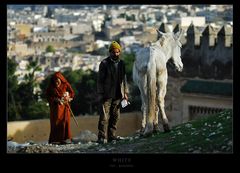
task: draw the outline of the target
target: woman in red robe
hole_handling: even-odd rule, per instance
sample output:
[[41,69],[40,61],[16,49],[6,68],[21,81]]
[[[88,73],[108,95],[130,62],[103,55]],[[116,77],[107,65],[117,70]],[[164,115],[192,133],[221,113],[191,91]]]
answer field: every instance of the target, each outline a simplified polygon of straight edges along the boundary
[[49,143],[62,144],[71,143],[72,138],[70,128],[70,111],[69,102],[73,99],[74,95],[74,92],[71,86],[68,82],[60,72],[55,72],[57,73],[54,73],[51,79],[46,93],[50,108],[50,125],[51,129],[50,130]]

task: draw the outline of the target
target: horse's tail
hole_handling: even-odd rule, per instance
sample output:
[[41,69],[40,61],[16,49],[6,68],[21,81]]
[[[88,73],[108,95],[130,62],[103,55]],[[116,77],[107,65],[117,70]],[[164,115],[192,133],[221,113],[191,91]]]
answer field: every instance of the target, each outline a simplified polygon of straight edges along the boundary
[[147,110],[149,119],[148,122],[151,127],[152,126],[154,118],[155,118],[155,114],[156,96],[156,64],[154,58],[155,57],[150,57],[150,60],[148,64],[147,77],[147,85],[148,91],[147,89],[148,104],[147,102],[148,108]]
[[135,62],[134,61],[133,65],[132,78],[134,83],[137,85],[137,81],[138,75],[136,69],[137,71],[136,66]]

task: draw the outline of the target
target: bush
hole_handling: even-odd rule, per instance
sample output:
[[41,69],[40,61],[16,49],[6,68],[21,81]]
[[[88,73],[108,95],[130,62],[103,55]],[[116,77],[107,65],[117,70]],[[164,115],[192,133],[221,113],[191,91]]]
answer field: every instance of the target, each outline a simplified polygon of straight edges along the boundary
[[43,101],[39,102],[32,102],[34,103],[30,105],[22,112],[25,114],[25,118],[30,120],[31,119],[38,119],[49,118],[50,116],[50,110],[48,105],[47,107],[47,103]]
[[46,52],[51,52],[55,53],[55,49],[52,45],[48,45],[46,48]]

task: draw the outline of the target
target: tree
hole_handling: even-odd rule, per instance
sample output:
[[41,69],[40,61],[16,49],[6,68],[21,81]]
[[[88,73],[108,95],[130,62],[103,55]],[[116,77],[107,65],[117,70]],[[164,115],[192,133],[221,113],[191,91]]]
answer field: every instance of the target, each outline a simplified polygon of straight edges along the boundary
[[17,97],[16,97],[18,86],[17,80],[17,76],[15,74],[16,69],[17,65],[17,64],[14,60],[7,58],[7,67],[8,65],[7,71],[8,89],[8,120],[11,121],[16,119],[20,119],[20,115],[19,110],[20,109],[17,103]]
[[125,64],[127,79],[129,81],[133,81],[132,78],[132,70],[133,64],[135,60],[135,54],[132,53],[130,54],[123,53],[122,55],[123,61],[124,59]]
[[121,13],[119,16],[119,18],[126,18],[126,14],[125,13]]
[[86,94],[86,101],[89,105],[89,113],[92,114],[93,114],[93,111],[97,111],[98,110],[94,110],[93,105],[93,104],[97,102],[96,97],[97,99],[97,94],[95,90],[96,86],[96,80],[89,78],[90,79],[86,81],[86,87],[90,89]]
[[50,82],[51,75],[49,75],[39,84],[40,86],[41,92],[40,96],[43,100],[47,101],[46,98],[46,91],[48,86]]
[[[73,104],[76,102],[78,103],[78,107],[79,113],[84,114],[86,114],[87,113],[92,115],[95,112],[97,112],[97,105],[98,105],[96,89],[97,85],[96,83],[97,79],[97,72],[90,70],[89,70],[85,72],[84,73],[81,80],[77,85],[76,87],[77,87],[79,92],[76,96],[75,102]],[[76,104],[75,105],[76,107]]]
[[36,102],[36,101],[34,102],[27,107],[24,109],[26,109],[25,112],[25,119],[36,119],[49,118],[50,116],[50,112],[49,107],[48,107],[46,102],[44,101]]
[[55,49],[52,45],[48,45],[46,48],[46,52],[51,52],[55,53]]
[[133,13],[132,15],[128,16],[127,14],[126,19],[128,21],[136,21],[135,16]]
[[32,88],[36,87],[38,85],[35,78],[35,74],[37,71],[41,71],[41,69],[40,65],[38,65],[37,61],[32,61],[32,63],[31,61],[27,67],[27,70],[30,72],[24,76],[25,81],[30,84],[31,84]]
[[19,101],[21,105],[21,113],[22,119],[31,119],[31,115],[29,115],[28,110],[29,107],[36,102],[37,102],[37,98],[38,99],[36,94],[34,94],[34,87],[36,87],[38,85],[36,81],[35,74],[36,72],[41,70],[40,66],[37,63],[37,61],[33,61],[28,64],[27,69],[29,73],[24,76],[25,81],[20,84],[17,91],[18,94],[16,95],[19,97]]

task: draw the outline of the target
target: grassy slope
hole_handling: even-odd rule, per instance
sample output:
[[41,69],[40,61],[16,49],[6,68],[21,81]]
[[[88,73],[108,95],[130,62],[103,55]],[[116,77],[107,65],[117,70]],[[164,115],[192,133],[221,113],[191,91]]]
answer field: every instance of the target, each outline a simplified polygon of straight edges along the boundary
[[[100,147],[106,148],[105,152],[128,153],[232,153],[232,144],[233,146],[232,137],[232,111],[226,111],[218,114],[191,121],[174,127],[170,133],[160,133],[147,138],[138,138],[134,137],[126,139],[127,140],[120,141],[115,144],[106,144]],[[96,147],[99,149],[100,146]]]

